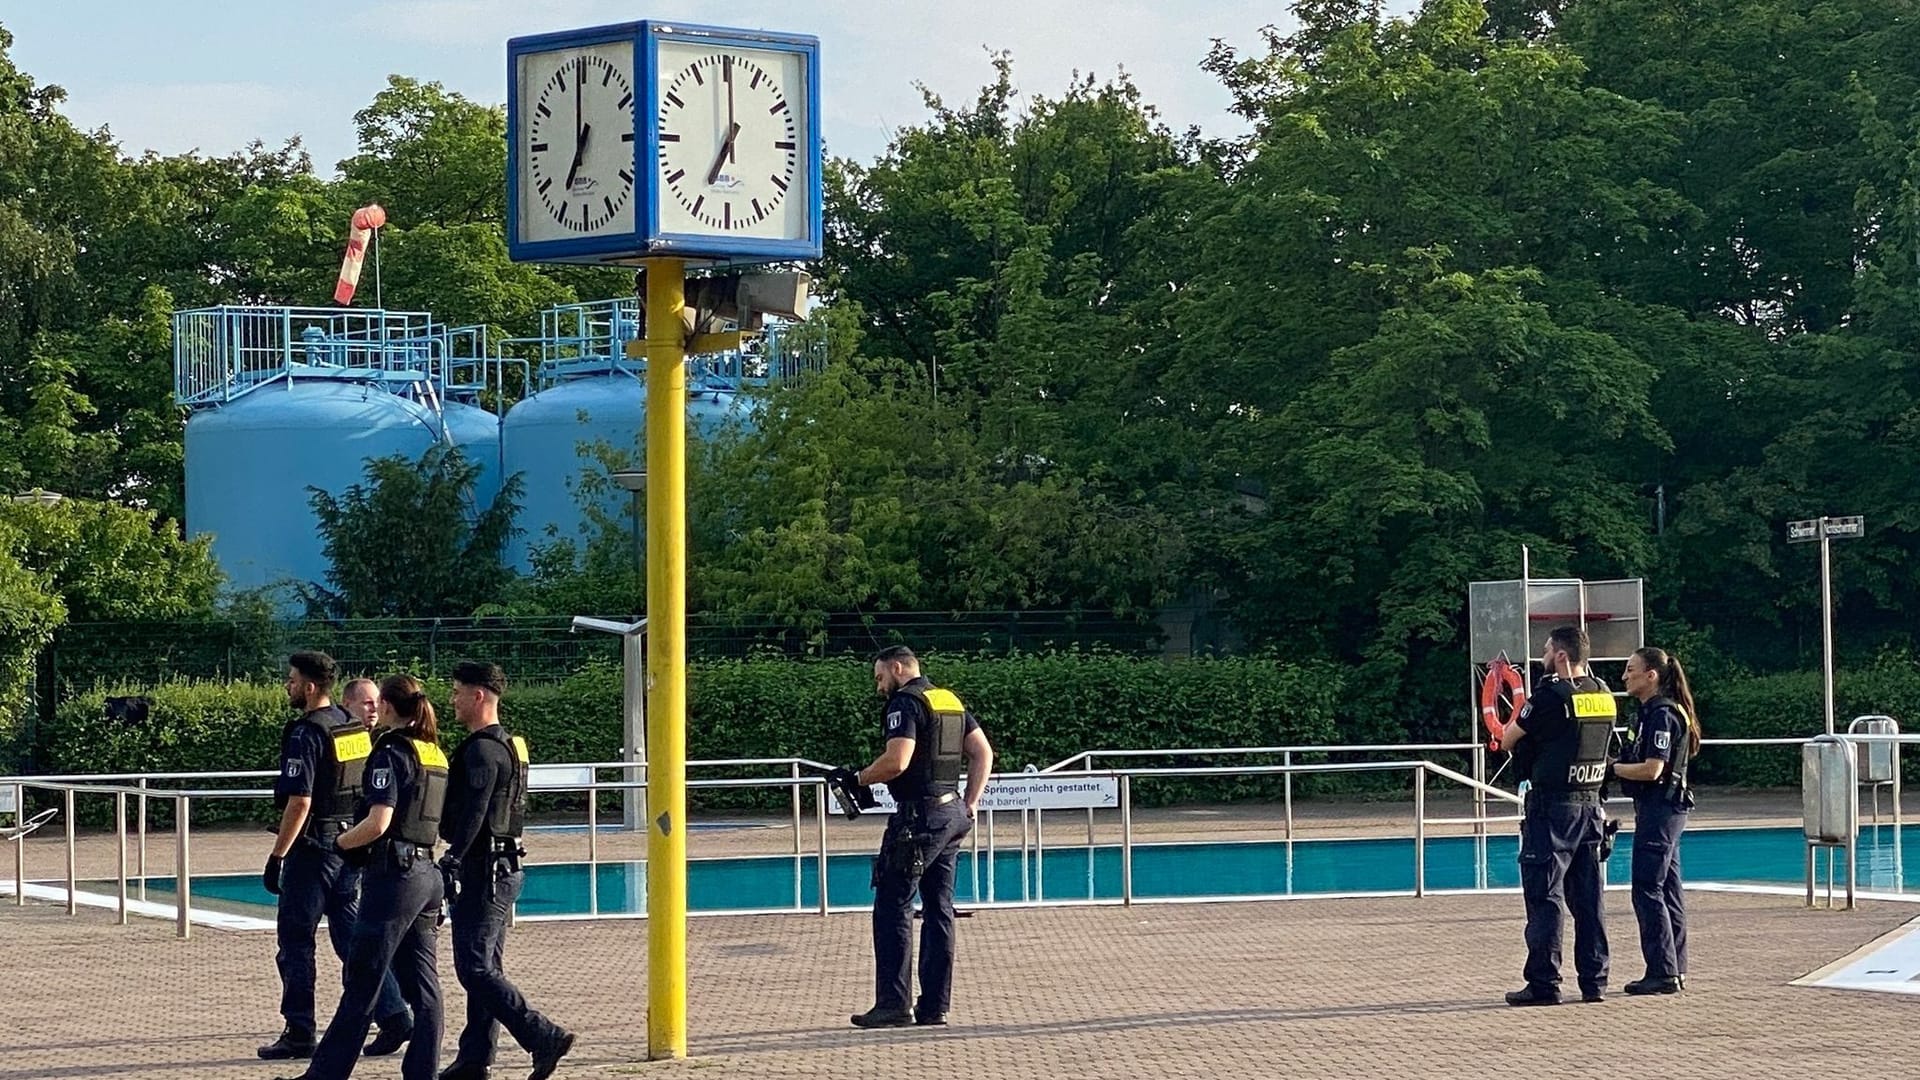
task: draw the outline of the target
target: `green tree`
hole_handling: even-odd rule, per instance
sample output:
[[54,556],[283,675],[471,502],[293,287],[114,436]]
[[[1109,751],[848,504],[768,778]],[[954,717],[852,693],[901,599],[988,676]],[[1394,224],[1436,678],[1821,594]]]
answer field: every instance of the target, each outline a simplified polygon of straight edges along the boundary
[[68,498],[44,501],[29,498],[0,501],[0,520],[13,557],[34,574],[74,621],[92,622],[184,619],[211,614],[223,578],[213,559],[208,538],[183,539],[176,523],[148,510],[134,509],[108,502]]
[[473,489],[482,469],[455,448],[436,444],[416,463],[398,455],[368,460],[364,481],[336,494],[311,488],[311,501],[330,566],[326,584],[310,583],[299,590],[313,613],[330,617],[423,617],[467,615],[500,599],[511,575],[503,564],[504,547],[512,535],[521,487],[519,477],[510,477],[487,508],[473,506]]

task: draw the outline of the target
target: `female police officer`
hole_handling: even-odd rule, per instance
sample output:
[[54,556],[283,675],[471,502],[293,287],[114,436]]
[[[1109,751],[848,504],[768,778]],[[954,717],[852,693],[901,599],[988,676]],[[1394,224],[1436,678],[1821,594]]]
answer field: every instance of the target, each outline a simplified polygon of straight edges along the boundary
[[1646,976],[1624,987],[1629,995],[1670,994],[1679,991],[1687,969],[1685,914],[1678,843],[1693,799],[1687,784],[1689,762],[1699,749],[1701,735],[1690,685],[1679,661],[1660,649],[1639,648],[1625,664],[1624,687],[1640,703],[1632,732],[1613,771],[1635,803],[1631,890],[1646,967]]
[[367,763],[362,819],[335,841],[345,859],[366,863],[361,908],[348,949],[343,997],[306,1071],[298,1080],[344,1080],[351,1075],[367,1035],[378,987],[390,965],[401,992],[414,1011],[414,1033],[402,1063],[403,1080],[435,1080],[443,1021],[434,944],[444,888],[432,854],[447,789],[448,761],[438,746],[435,713],[419,683],[408,676],[391,676],[381,684],[379,714],[382,732]]

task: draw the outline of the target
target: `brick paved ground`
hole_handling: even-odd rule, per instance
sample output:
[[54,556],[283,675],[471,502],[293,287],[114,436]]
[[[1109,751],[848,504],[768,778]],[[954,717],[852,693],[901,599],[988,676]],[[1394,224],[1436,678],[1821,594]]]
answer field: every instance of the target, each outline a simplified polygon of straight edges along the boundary
[[[702,918],[692,922],[693,1061],[636,1065],[644,1053],[644,923],[524,924],[513,933],[508,966],[532,998],[582,1034],[581,1051],[561,1078],[666,1074],[895,1080],[909,1060],[922,1075],[997,1077],[1558,1077],[1685,1076],[1693,1079],[1920,1076],[1920,1050],[1908,1036],[1920,1003],[1895,995],[1794,988],[1786,984],[1913,918],[1910,905],[1870,904],[1857,913],[1809,912],[1787,897],[1696,893],[1691,990],[1680,997],[1520,1011],[1493,1004],[1516,980],[1522,952],[1515,895],[987,911],[962,923],[955,1026],[944,1031],[860,1032],[845,1027],[845,1015],[868,1005],[867,921],[859,915]],[[181,943],[162,922],[115,927],[106,913],[0,905],[0,1080],[111,1076],[175,1080],[263,1079],[281,1071],[254,1060],[252,1048],[275,1032],[271,934],[204,931]],[[1608,894],[1618,983],[1639,974],[1630,910],[1622,893]],[[376,1060],[356,1075],[394,1078],[398,1065]],[[524,1058],[512,1054],[496,1076],[523,1076]]]

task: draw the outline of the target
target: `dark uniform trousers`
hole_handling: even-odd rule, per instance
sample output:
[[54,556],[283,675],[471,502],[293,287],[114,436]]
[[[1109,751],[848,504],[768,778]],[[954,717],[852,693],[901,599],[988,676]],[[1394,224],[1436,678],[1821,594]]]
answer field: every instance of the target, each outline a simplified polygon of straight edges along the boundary
[[1525,939],[1529,951],[1523,974],[1530,987],[1558,993],[1563,927],[1562,902],[1571,910],[1574,923],[1575,966],[1581,989],[1604,989],[1609,975],[1609,948],[1603,920],[1604,865],[1599,857],[1604,825],[1597,793],[1534,793],[1528,794],[1522,821],[1520,868],[1527,915]]
[[339,1008],[316,1048],[307,1074],[317,1080],[345,1080],[351,1075],[371,1026],[374,996],[390,972],[406,1002],[414,1009],[414,1028],[402,1064],[402,1080],[436,1080],[442,1016],[435,952],[438,913],[443,894],[442,879],[429,853],[416,854],[403,867],[393,854],[377,850],[365,878],[360,918],[355,922],[346,962],[346,984]]
[[[283,988],[280,1010],[289,1028],[312,1036],[315,1032],[316,931],[324,914],[334,952],[343,962],[348,958],[350,938],[359,913],[362,873],[358,868],[347,866],[337,854],[304,836],[296,842],[283,861],[281,889],[276,916],[277,944],[276,964]],[[406,1006],[391,975],[382,981],[372,1015],[383,1022],[403,1020]]]
[[459,1037],[456,1061],[466,1065],[489,1066],[493,1063],[499,1028],[504,1026],[517,1043],[532,1055],[552,1047],[564,1036],[563,1030],[533,1008],[503,972],[504,945],[510,913],[524,886],[524,872],[517,869],[503,876],[494,876],[491,858],[475,868],[462,868],[460,891],[453,908],[453,956],[457,978],[467,994],[466,1024]]
[[1648,977],[1660,979],[1681,976],[1687,972],[1687,941],[1679,846],[1687,814],[1676,807],[1664,792],[1636,798],[1636,817],[1632,845],[1631,892]]
[[[922,903],[922,928],[920,952],[920,999],[914,1011],[926,1015],[946,1012],[950,1007],[955,941],[955,912],[952,898],[960,845],[973,828],[973,820],[959,799],[920,812],[928,835],[924,872],[917,884]],[[904,868],[885,864],[877,880],[873,921],[873,938],[876,961],[876,1007],[883,1010],[906,1010],[912,989],[910,964],[912,903],[916,887]],[[891,816],[881,851],[887,851],[900,830],[912,828],[913,812],[901,810]]]

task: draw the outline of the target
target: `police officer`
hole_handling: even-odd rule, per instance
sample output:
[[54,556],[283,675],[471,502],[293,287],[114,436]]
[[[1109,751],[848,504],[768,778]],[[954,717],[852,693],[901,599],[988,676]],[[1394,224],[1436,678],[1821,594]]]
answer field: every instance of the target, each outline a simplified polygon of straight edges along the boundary
[[501,969],[509,917],[525,882],[521,859],[530,756],[525,739],[509,735],[499,723],[498,710],[506,679],[498,666],[465,660],[453,672],[455,716],[470,732],[453,757],[446,812],[440,826],[448,845],[439,863],[444,880],[457,882],[452,902],[453,948],[456,973],[467,994],[467,1013],[454,1064],[440,1074],[440,1080],[487,1080],[502,1024],[534,1061],[529,1080],[546,1080],[573,1046],[576,1037],[531,1007]]
[[402,1080],[435,1080],[442,1021],[435,948],[443,882],[432,857],[448,786],[448,762],[438,746],[436,715],[418,681],[400,674],[388,678],[380,687],[381,734],[368,759],[361,820],[334,841],[343,858],[366,865],[361,915],[354,925],[346,962],[345,988],[334,1017],[316,1047],[308,1070],[296,1080],[344,1080],[351,1075],[372,1017],[374,996],[389,970],[414,1013],[414,1033],[402,1062]]
[[1693,801],[1688,782],[1688,765],[1700,746],[1701,733],[1688,679],[1678,660],[1658,648],[1640,648],[1626,662],[1624,688],[1640,703],[1633,727],[1614,772],[1635,804],[1631,890],[1646,970],[1642,979],[1627,983],[1624,990],[1631,995],[1670,994],[1680,991],[1687,968],[1686,922],[1679,853],[1680,839]]
[[1573,914],[1576,970],[1583,1002],[1602,1001],[1609,974],[1609,949],[1603,919],[1604,872],[1601,854],[1605,826],[1600,793],[1608,767],[1607,756],[1617,709],[1605,685],[1586,670],[1589,642],[1584,630],[1565,625],[1551,631],[1541,659],[1547,673],[1517,717],[1502,730],[1500,747],[1515,754],[1530,788],[1524,802],[1519,861],[1527,914],[1525,988],[1505,995],[1509,1006],[1559,1004],[1563,899]]
[[[955,915],[952,896],[960,844],[969,831],[993,763],[992,747],[977,722],[952,692],[936,688],[921,674],[918,659],[906,645],[882,650],[874,664],[875,687],[883,699],[885,749],[873,763],[855,773],[851,767],[835,772],[841,781],[857,786],[886,783],[896,803],[874,869],[873,939],[876,961],[875,1004],[868,1012],[851,1017],[853,1025],[868,1028],[945,1024],[950,1002],[955,940]],[[920,948],[920,997],[909,1012],[912,901],[917,887],[922,901],[923,919]],[[967,783],[964,798],[958,790],[964,761]]]
[[354,678],[347,682],[342,691],[340,704],[349,716],[363,722],[370,731],[378,726],[378,711],[379,695],[378,684],[370,678]]
[[[286,686],[287,698],[298,714],[283,730],[275,798],[283,817],[261,879],[266,890],[278,896],[276,965],[283,985],[281,1008],[286,1027],[276,1041],[258,1049],[258,1056],[272,1061],[310,1057],[315,1041],[315,934],[324,913],[334,952],[344,961],[359,906],[361,871],[345,864],[333,850],[334,840],[351,822],[371,747],[370,726],[332,704],[330,693],[336,678],[336,664],[326,653],[302,651],[290,656]],[[390,977],[382,982],[375,1010],[381,1030],[367,1054],[390,1054],[408,1040],[412,1022],[395,983]]]

